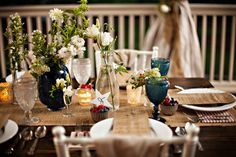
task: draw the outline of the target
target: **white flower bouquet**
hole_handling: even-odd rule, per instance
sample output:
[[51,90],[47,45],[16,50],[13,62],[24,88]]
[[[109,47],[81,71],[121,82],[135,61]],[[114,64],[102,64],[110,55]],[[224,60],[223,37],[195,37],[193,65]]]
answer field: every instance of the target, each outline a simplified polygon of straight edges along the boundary
[[[32,35],[32,39],[33,51],[31,55],[30,53],[32,59],[31,72],[36,77],[41,75],[51,70],[51,68],[60,68],[60,66],[65,64],[71,57],[83,57],[84,51],[87,49],[83,46],[85,45],[85,31],[88,26],[88,21],[84,14],[87,10],[87,0],[81,0],[81,4],[78,7],[71,10],[62,11],[62,10],[55,8],[49,11],[49,16],[52,21],[52,28],[47,35],[49,35],[52,41],[48,43],[46,40],[46,35],[42,34],[42,32],[38,30],[33,31]],[[77,24],[77,20],[79,16],[82,20],[82,24]]]

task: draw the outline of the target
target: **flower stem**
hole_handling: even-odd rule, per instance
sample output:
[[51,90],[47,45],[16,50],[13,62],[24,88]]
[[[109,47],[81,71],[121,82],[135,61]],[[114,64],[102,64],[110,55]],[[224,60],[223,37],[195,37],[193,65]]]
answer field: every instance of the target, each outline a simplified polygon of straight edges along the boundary
[[104,59],[105,66],[107,71],[108,79],[108,81],[110,89],[112,102],[113,110],[115,110],[114,96],[113,91],[112,85],[110,77],[110,69],[108,67],[112,65],[108,65],[108,61],[106,61],[110,58],[108,58],[108,54],[106,53],[105,53],[105,57],[103,57]]

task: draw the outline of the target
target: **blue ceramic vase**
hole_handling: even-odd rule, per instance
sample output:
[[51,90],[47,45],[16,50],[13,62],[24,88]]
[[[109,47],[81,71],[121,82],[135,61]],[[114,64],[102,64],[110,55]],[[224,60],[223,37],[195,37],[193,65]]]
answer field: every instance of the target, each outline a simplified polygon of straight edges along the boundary
[[145,84],[146,94],[150,101],[154,104],[154,108],[153,117],[154,119],[162,121],[161,120],[161,118],[159,116],[159,104],[163,101],[167,94],[169,86],[169,82],[167,78],[149,78],[145,80]]
[[59,79],[64,78],[62,79],[66,80],[67,75],[70,76],[67,67],[64,65],[63,65],[59,68],[49,68],[51,69],[50,72],[47,72],[40,76],[38,80],[38,90],[39,98],[42,103],[47,106],[48,109],[52,111],[56,111],[64,108],[65,107],[63,99],[63,92],[61,89],[57,89],[57,90],[53,92],[53,96],[50,96],[50,91],[52,90],[52,86],[56,84],[56,80]]

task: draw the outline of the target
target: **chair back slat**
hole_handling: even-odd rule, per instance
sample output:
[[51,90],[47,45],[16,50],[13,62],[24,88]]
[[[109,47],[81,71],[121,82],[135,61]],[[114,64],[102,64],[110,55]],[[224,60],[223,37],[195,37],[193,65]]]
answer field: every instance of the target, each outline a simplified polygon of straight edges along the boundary
[[[141,153],[149,153],[148,155],[153,156],[148,150],[152,150],[151,152],[157,154],[162,157],[166,157],[170,156],[169,151],[169,146],[172,144],[183,144],[183,150],[182,157],[195,157],[196,148],[198,140],[199,128],[195,126],[188,129],[186,136],[179,137],[175,137],[164,139],[156,137],[142,136],[110,136],[98,138],[92,139],[94,138],[82,137],[69,137],[65,136],[65,130],[63,126],[58,126],[51,129],[54,136],[53,140],[56,151],[58,157],[70,157],[70,150],[69,145],[79,145],[78,149],[82,150],[83,157],[90,157],[90,153],[87,146],[92,144],[95,148],[98,154],[101,153],[106,156],[113,155],[119,150],[116,143],[122,144],[122,149],[133,149],[129,153],[140,153],[144,156],[147,155]],[[137,150],[136,145],[137,147],[141,146],[146,147],[141,150]],[[72,150],[77,150],[74,146]],[[154,147],[156,151],[152,152]],[[122,151],[117,153],[122,154]]]

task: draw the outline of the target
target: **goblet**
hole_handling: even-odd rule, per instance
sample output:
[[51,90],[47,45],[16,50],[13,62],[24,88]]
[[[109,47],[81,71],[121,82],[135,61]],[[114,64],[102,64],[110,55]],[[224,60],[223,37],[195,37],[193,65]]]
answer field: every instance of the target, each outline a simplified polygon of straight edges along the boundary
[[73,72],[77,81],[80,85],[85,84],[86,84],[89,79],[89,78],[91,74],[91,60],[88,58],[80,58],[78,59],[74,59],[73,62],[72,66],[73,70]]
[[168,58],[152,58],[151,61],[151,68],[159,68],[161,76],[163,76],[167,75],[168,71],[169,71],[170,61]]
[[65,91],[63,94],[63,98],[65,106],[66,106],[66,110],[63,115],[65,117],[72,117],[73,115],[72,111],[69,110],[69,105],[73,104],[72,103],[72,99],[73,95],[67,95],[67,94]]
[[152,77],[145,80],[145,87],[147,96],[149,99],[154,105],[153,119],[159,120],[160,121],[165,122],[165,120],[159,116],[160,113],[159,108],[159,104],[163,101],[167,94],[169,86],[169,82],[168,79],[164,78],[154,78]]
[[32,117],[32,111],[31,111],[35,104],[35,101],[37,86],[36,80],[32,78],[23,78],[21,79],[17,79],[14,85],[15,86],[14,90],[17,102],[18,102],[19,106],[23,109],[25,113],[24,112],[24,117],[23,124],[39,123],[39,118],[36,117]]

